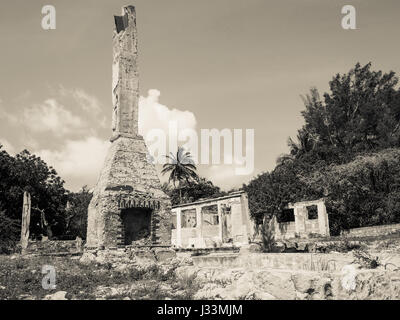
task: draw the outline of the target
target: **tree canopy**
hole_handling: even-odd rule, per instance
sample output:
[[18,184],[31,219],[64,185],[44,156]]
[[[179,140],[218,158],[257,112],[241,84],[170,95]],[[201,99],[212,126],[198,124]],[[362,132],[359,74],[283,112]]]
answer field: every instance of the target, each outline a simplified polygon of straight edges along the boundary
[[[389,148],[398,148],[400,144],[400,92],[397,87],[398,79],[394,72],[372,71],[370,62],[363,67],[358,63],[347,74],[336,74],[329,83],[330,92],[326,92],[321,96],[316,88],[312,88],[309,93],[302,97],[306,109],[301,112],[305,123],[298,131],[296,139],[288,138],[289,153],[279,156],[275,169],[260,175],[252,180],[244,187],[248,194],[251,214],[259,223],[266,215],[279,215],[288,202],[307,200],[320,197],[327,197],[331,212],[335,212],[332,222],[339,216],[343,217],[332,224],[334,233],[338,233],[341,228],[369,225],[382,221],[386,222],[397,221],[397,213],[387,213],[385,219],[379,220],[381,210],[391,210],[383,203],[397,191],[397,187],[379,194],[382,200],[376,205],[368,206],[371,202],[372,189],[365,193],[366,187],[374,178],[362,170],[360,162],[355,174],[353,161],[377,152],[383,152],[388,158],[393,157],[399,160],[398,153],[388,154],[385,150]],[[357,185],[351,190],[359,196],[348,197],[348,189],[339,187],[339,176],[342,182],[349,180]],[[335,171],[330,180],[326,174],[332,167],[343,165],[341,174]],[[382,164],[379,169],[380,174],[388,175],[391,171]],[[368,184],[365,179],[351,177],[365,174],[372,179]],[[330,187],[321,189],[321,184]],[[357,215],[364,217],[353,219]],[[336,192],[328,192],[328,188]],[[400,174],[396,171],[390,174]],[[345,169],[347,164],[350,169]],[[317,175],[320,179],[316,180]]]
[[68,192],[64,187],[64,181],[57,174],[55,170],[38,157],[25,150],[13,157],[0,147],[0,206],[6,216],[11,219],[21,221],[23,192],[28,191],[31,195],[32,206],[31,217],[31,235],[36,236],[41,234],[54,235],[62,234],[64,229],[64,214],[68,196]]
[[179,189],[171,187],[169,184],[165,183],[163,185],[163,189],[165,193],[169,196],[173,205],[184,203],[188,203],[196,201],[205,198],[212,198],[225,195],[226,193],[222,191],[210,181],[200,176],[196,182],[183,182]]

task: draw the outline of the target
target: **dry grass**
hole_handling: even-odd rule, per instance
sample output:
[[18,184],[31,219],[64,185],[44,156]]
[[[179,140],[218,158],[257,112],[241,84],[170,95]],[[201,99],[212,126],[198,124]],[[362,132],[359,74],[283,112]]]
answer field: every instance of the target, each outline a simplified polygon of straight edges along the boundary
[[[92,299],[101,298],[97,289],[99,287],[130,288],[105,299],[120,299],[127,297],[134,299],[191,299],[197,288],[192,279],[177,279],[174,273],[166,274],[155,265],[145,270],[136,268],[132,266],[123,271],[114,270],[108,265],[85,265],[70,257],[29,256],[24,257],[20,256],[0,256],[0,300],[22,299],[25,295],[35,299],[40,299],[49,294],[59,291],[67,291],[67,299]],[[41,283],[44,275],[40,272],[45,264],[54,266],[56,271],[56,290],[43,290]],[[133,286],[136,290],[130,290]]]
[[321,257],[316,259],[311,255],[308,263],[304,263],[303,268],[303,270],[312,271],[319,271],[317,272],[326,271],[336,271],[337,269],[337,265],[336,261],[331,259],[331,260],[324,259]]

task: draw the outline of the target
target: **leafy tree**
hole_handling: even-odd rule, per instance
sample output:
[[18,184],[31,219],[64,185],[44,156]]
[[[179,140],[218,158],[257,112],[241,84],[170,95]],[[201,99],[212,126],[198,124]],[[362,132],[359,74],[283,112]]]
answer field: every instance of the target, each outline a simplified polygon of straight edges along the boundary
[[176,188],[176,182],[178,182],[179,193],[180,197],[180,203],[182,200],[182,194],[181,189],[184,182],[188,183],[193,182],[197,183],[198,176],[196,172],[196,167],[190,153],[186,151],[180,146],[177,151],[176,155],[172,154],[166,156],[169,161],[170,162],[163,165],[162,174],[169,173],[169,183],[172,181],[175,188]]
[[199,177],[196,183],[184,181],[179,189],[169,187],[168,183],[163,185],[163,190],[170,196],[172,204],[175,205],[182,203],[187,203],[196,201],[201,199],[217,197],[225,195],[226,193],[221,191],[219,187],[214,185],[211,181],[201,177]]
[[68,201],[66,209],[66,218],[65,235],[71,238],[75,238],[78,236],[83,239],[86,239],[87,225],[88,207],[93,195],[91,191],[90,191],[85,184],[79,192],[73,192],[69,193],[68,197]]
[[309,94],[302,98],[306,109],[301,113],[306,123],[298,131],[297,140],[288,139],[289,153],[279,156],[275,169],[270,172],[264,173],[255,178],[244,187],[248,194],[251,214],[258,223],[262,223],[264,216],[281,215],[284,207],[290,202],[326,197],[332,234],[337,234],[344,228],[357,227],[385,223],[400,222],[398,203],[400,172],[398,166],[400,156],[397,152],[400,145],[400,91],[397,87],[398,79],[393,72],[372,71],[370,63],[364,66],[358,64],[346,74],[338,74],[329,82],[330,91],[321,97],[316,88],[312,88]]
[[243,187],[248,196],[249,202],[249,207],[252,218],[256,221],[257,224],[262,224],[264,216],[271,218],[274,215],[280,216],[288,203],[302,200],[303,198],[314,197],[318,197],[313,190],[310,190],[306,183],[299,179],[299,174],[304,168],[298,166],[297,163],[287,163],[284,165],[278,166],[271,172],[267,172],[259,175]]
[[30,231],[32,236],[38,236],[41,234],[46,234],[51,237],[53,235],[57,236],[62,234],[64,230],[65,224],[64,216],[67,199],[67,191],[63,188],[64,182],[52,167],[48,167],[46,163],[38,157],[25,150],[13,157],[0,147],[0,203],[2,203],[5,214],[8,218],[19,221],[21,221],[23,192],[28,191],[31,195],[32,206],[31,217],[31,226]]
[[290,150],[289,154],[285,154],[280,156],[277,160],[277,166],[284,165],[287,161],[292,162],[292,161],[301,157],[314,149],[315,143],[309,133],[303,129],[299,129],[297,136],[297,142],[292,139],[293,138],[288,138],[287,144]]
[[19,238],[18,236],[21,229],[19,220],[14,220],[6,216],[5,211],[0,211],[0,254],[7,254],[15,250],[17,242],[18,242]]
[[399,196],[400,192],[400,149],[387,149],[374,153],[366,155],[359,155],[352,161],[348,163],[340,165],[333,164],[327,167],[322,171],[318,170],[300,179],[311,189],[317,190],[326,196],[329,210],[329,221],[332,234],[339,234],[341,230],[351,228],[381,224],[396,223],[400,222]]
[[316,147],[328,146],[340,154],[341,161],[349,161],[355,154],[365,151],[390,147],[399,146],[400,140],[400,92],[396,87],[398,80],[394,72],[371,71],[371,62],[362,67],[358,64],[346,74],[337,74],[329,84],[331,92],[323,94],[324,100],[320,99],[317,89],[313,88],[310,93],[303,98],[306,109],[302,112],[305,122],[303,128],[299,130],[299,134],[306,134]]

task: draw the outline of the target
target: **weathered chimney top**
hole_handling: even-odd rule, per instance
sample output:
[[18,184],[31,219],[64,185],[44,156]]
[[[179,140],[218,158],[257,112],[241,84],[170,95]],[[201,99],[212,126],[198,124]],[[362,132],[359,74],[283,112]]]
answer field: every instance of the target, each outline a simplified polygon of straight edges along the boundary
[[118,34],[119,33],[125,30],[130,24],[129,22],[136,19],[136,16],[135,7],[131,5],[126,6],[122,7],[122,15],[120,16],[114,16],[115,23],[115,27]]

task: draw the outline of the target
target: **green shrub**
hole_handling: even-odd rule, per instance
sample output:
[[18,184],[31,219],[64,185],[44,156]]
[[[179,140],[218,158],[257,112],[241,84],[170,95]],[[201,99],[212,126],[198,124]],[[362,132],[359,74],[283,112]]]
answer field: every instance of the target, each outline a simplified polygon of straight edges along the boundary
[[9,254],[16,251],[20,230],[20,225],[19,221],[13,220],[6,216],[4,211],[0,211],[0,254]]
[[277,218],[273,217],[270,219],[267,218],[267,216],[264,220],[261,231],[262,235],[262,239],[263,251],[266,252],[273,252],[275,245],[275,234],[274,225],[275,225],[272,220]]
[[400,149],[387,149],[375,153],[358,156],[351,162],[341,165],[332,165],[320,171],[316,171],[306,179],[308,184],[310,188],[317,189],[327,195],[327,206],[329,217],[330,230],[332,235],[338,235],[342,230],[346,229],[384,224],[396,223],[400,222]]

